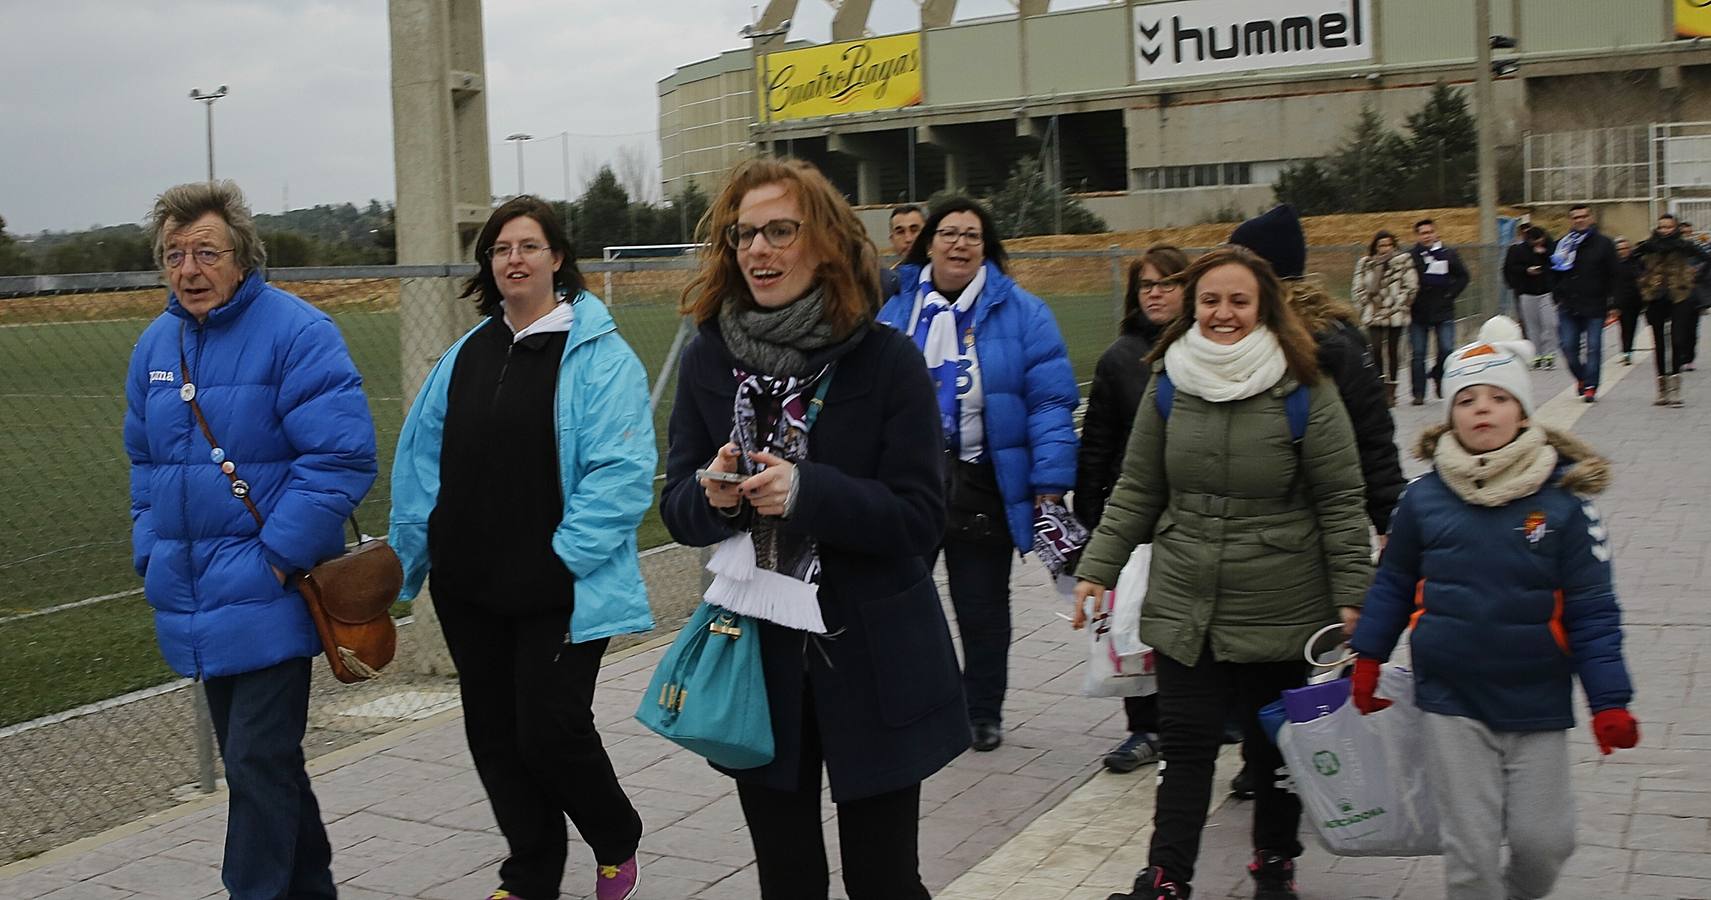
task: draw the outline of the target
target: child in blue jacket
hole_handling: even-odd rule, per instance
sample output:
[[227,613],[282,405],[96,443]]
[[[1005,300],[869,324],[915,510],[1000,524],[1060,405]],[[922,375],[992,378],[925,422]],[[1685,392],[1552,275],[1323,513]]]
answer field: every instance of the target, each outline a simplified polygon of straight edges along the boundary
[[[1391,704],[1374,695],[1379,669],[1410,622],[1415,701],[1421,711],[1425,761],[1434,775],[1449,900],[1497,900],[1546,897],[1574,848],[1574,812],[1566,731],[1573,726],[1572,681],[1578,676],[1593,715],[1592,730],[1602,753],[1637,745],[1638,726],[1626,708],[1633,694],[1621,649],[1620,611],[1612,587],[1609,535],[1589,496],[1604,489],[1610,465],[1575,438],[1529,422],[1533,409],[1528,372],[1533,350],[1508,319],[1488,322],[1481,339],[1454,352],[1446,363],[1443,387],[1449,402],[1448,423],[1425,431],[1418,451],[1435,469],[1410,484],[1397,508],[1388,543],[1352,643],[1359,656],[1352,681],[1353,703],[1366,715]],[[1501,845],[1510,846],[1508,867],[1501,864]]]

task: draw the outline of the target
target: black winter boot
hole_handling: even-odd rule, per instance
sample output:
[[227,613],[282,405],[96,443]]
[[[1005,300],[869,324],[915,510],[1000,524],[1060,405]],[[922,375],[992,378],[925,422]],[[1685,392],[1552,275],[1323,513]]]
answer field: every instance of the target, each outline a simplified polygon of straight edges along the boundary
[[1262,850],[1257,852],[1247,868],[1256,885],[1255,900],[1298,900],[1294,879],[1294,860],[1279,854]]

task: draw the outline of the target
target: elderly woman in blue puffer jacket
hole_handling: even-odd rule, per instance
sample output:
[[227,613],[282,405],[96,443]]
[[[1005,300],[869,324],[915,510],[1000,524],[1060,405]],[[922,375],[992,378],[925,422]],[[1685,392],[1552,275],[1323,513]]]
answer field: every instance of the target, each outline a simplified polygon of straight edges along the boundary
[[[1007,654],[1010,641],[1009,576],[1014,557],[1033,548],[1036,504],[1047,501],[1059,502],[1074,483],[1078,441],[1071,417],[1080,396],[1063,340],[1049,307],[1005,274],[1006,254],[990,213],[976,201],[956,196],[935,206],[899,272],[900,290],[883,306],[878,319],[912,337],[934,375],[946,444],[947,526],[942,545],[964,652],[963,678],[975,750],[990,751],[1002,744],[1001,710],[1007,682]],[[936,556],[939,548],[919,548]]]
[[162,656],[177,673],[203,681],[230,792],[222,880],[228,896],[242,900],[282,897],[335,897],[330,847],[300,749],[307,723],[311,662],[322,648],[293,576],[343,552],[342,526],[378,474],[375,430],[359,376],[337,326],[324,312],[264,281],[265,252],[249,208],[234,182],[180,184],[159,195],[148,224],[169,291],[165,309],[140,335],[127,373],[124,444],[129,458],[133,560],[154,616]]

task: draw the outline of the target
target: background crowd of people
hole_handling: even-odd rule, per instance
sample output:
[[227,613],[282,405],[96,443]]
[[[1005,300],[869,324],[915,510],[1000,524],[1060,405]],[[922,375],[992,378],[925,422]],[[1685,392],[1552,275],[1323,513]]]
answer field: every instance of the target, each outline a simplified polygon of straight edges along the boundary
[[[1500,621],[1517,648],[1562,647],[1470,681],[1446,652],[1419,660],[1420,708],[1445,720],[1431,735],[1433,764],[1484,774],[1499,793],[1518,766],[1543,785],[1565,776],[1570,677],[1583,678],[1605,752],[1637,742],[1597,511],[1575,494],[1602,472],[1592,451],[1530,424],[1529,369],[1553,365],[1556,343],[1588,403],[1596,398],[1605,313],[1619,311],[1626,362],[1642,314],[1656,337],[1660,402],[1679,403],[1679,372],[1690,369],[1709,256],[1671,216],[1637,247],[1603,237],[1583,206],[1559,241],[1529,227],[1504,266],[1534,346],[1499,329],[1457,349],[1456,304],[1470,273],[1430,220],[1415,223],[1413,248],[1380,231],[1355,270],[1351,305],[1307,271],[1307,243],[1294,209],[1279,207],[1240,225],[1226,244],[1192,261],[1177,247],[1153,246],[1132,263],[1115,340],[1098,360],[1082,428],[1069,352],[1049,306],[1010,277],[1001,230],[983,204],[961,197],[892,213],[893,268],[885,268],[853,209],[817,169],[800,161],[764,158],[738,164],[708,208],[697,272],[681,302],[697,329],[682,351],[659,513],[675,540],[742,562],[742,586],[714,569],[757,641],[772,755],[763,766],[714,766],[735,780],[766,900],[825,899],[831,878],[820,826],[823,779],[836,806],[843,881],[851,900],[925,898],[917,845],[922,782],[963,752],[1002,745],[1013,565],[1037,546],[1037,520],[1068,501],[1093,536],[1074,565],[1077,628],[1140,544],[1153,547],[1138,636],[1156,652],[1158,693],[1125,700],[1130,736],[1104,760],[1115,772],[1163,761],[1150,854],[1129,898],[1176,900],[1190,896],[1219,743],[1239,738],[1245,766],[1233,789],[1255,800],[1251,873],[1259,900],[1292,899],[1302,808],[1256,711],[1307,678],[1301,648],[1315,632],[1340,624],[1362,654],[1354,694],[1364,713],[1383,709],[1373,685],[1419,589],[1422,633],[1448,643],[1458,623]],[[482,320],[444,354],[413,403],[398,442],[389,530],[411,599],[428,578],[460,682],[469,749],[509,849],[490,900],[555,898],[566,869],[568,819],[595,855],[598,900],[632,897],[646,828],[615,774],[591,712],[600,661],[610,637],[654,627],[638,564],[635,529],[651,503],[656,454],[645,372],[600,299],[587,291],[552,207],[525,195],[495,209],[476,241],[477,272],[466,289]],[[333,897],[329,847],[302,758],[310,661],[321,649],[298,594],[297,576],[341,551],[340,527],[377,475],[375,438],[359,376],[330,318],[262,280],[263,252],[241,192],[230,183],[182,185],[161,195],[152,223],[170,292],[167,309],[140,340],[127,379],[135,554],[166,657],[182,674],[206,680],[232,794],[223,876],[233,897]],[[1506,837],[1515,849],[1505,897],[1543,897],[1572,847],[1572,831],[1490,829],[1518,813],[1480,794],[1480,811],[1450,818],[1451,896],[1473,898],[1504,879],[1491,848]],[[1404,489],[1392,418],[1406,330],[1412,403],[1446,399],[1445,425],[1428,434],[1432,494]],[[1476,596],[1458,573],[1512,531],[1539,563],[1488,572]],[[1481,694],[1514,676],[1552,713],[1529,719]],[[1437,545],[1427,516],[1470,517],[1490,538]],[[932,572],[942,557],[962,647],[960,664]],[[1488,462],[1505,476],[1501,490],[1463,474]],[[1396,536],[1374,583],[1373,549]],[[1523,522],[1522,497],[1548,504]]]

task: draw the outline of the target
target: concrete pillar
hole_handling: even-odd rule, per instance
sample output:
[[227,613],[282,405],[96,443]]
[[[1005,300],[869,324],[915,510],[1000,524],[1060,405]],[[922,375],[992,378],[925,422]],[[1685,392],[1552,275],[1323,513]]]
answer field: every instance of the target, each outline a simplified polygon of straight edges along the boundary
[[872,0],[842,0],[833,18],[831,36],[833,42],[856,40],[865,36]]
[[828,136],[828,151],[854,157],[857,162],[857,203],[864,205],[888,202],[883,194],[881,180],[883,162],[896,157],[895,138],[874,134],[834,132]]
[[919,142],[933,145],[941,149],[944,154],[946,182],[945,190],[954,193],[966,192],[969,185],[969,172],[973,160],[981,151],[978,143],[955,131],[953,126],[923,126],[918,129]]
[[1019,15],[1024,18],[1044,15],[1048,10],[1050,0],[1018,0]]
[[923,29],[939,28],[949,26],[953,21],[958,0],[922,0],[921,5],[921,25]]
[[[491,210],[481,0],[389,0],[396,200],[397,260],[400,265],[445,265],[471,261],[473,240]],[[403,404],[407,409],[433,365],[476,318],[470,304],[456,300],[457,287],[451,279],[405,279],[400,286],[400,325]],[[414,652],[401,664],[418,674],[455,675],[434,614],[431,597],[425,592],[415,605],[416,621]]]

